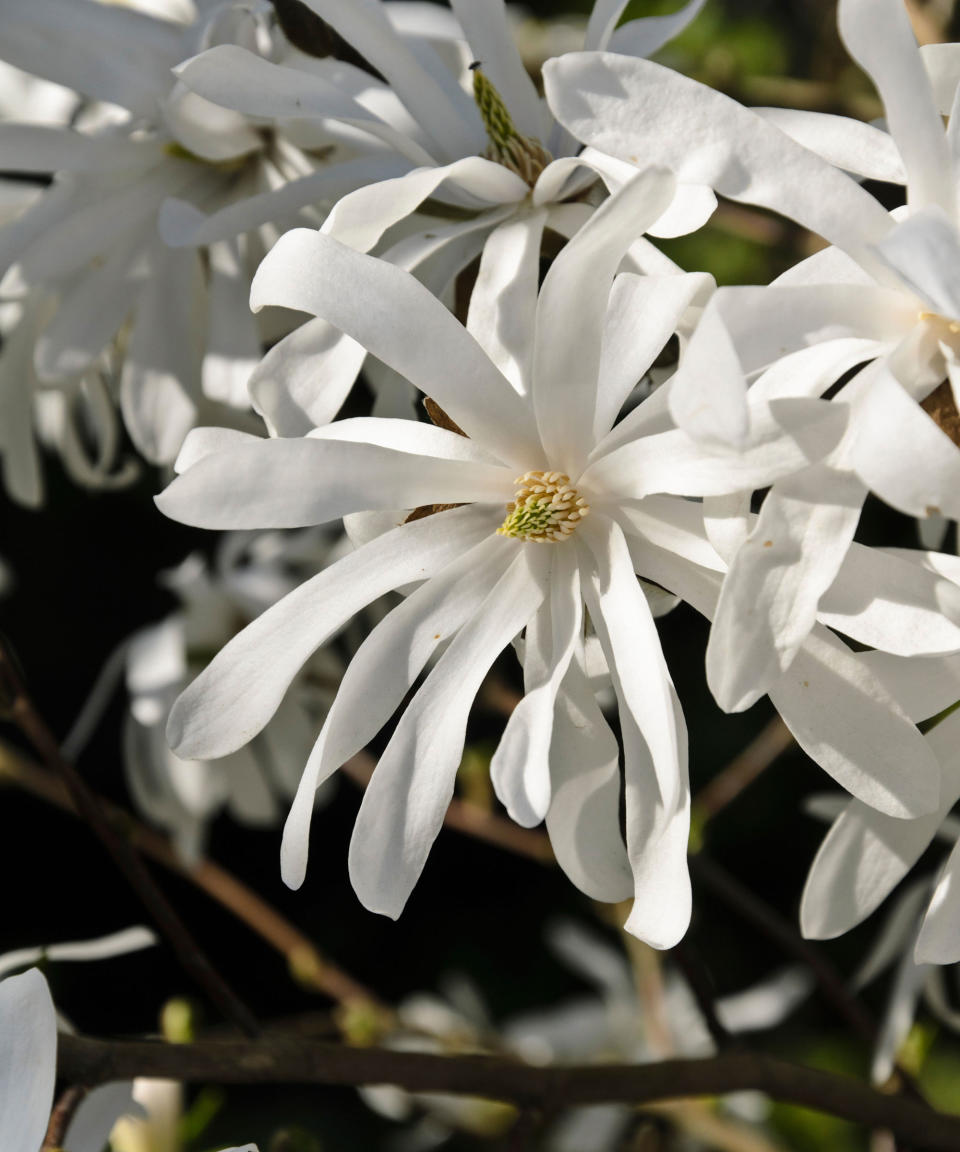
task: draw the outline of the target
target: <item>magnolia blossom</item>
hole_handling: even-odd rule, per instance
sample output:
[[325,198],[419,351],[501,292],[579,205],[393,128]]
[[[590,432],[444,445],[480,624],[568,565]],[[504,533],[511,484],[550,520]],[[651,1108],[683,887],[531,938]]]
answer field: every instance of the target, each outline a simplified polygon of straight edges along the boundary
[[[746,380],[787,353],[806,350],[782,362],[779,386],[781,395],[819,395],[857,365],[873,361],[835,394],[833,403],[850,406],[849,431],[827,459],[774,486],[732,568],[719,605],[707,660],[710,684],[721,706],[736,711],[752,704],[791,663],[815,620],[818,604],[846,560],[868,489],[909,515],[960,517],[960,455],[955,444],[954,380],[958,371],[960,299],[955,270],[960,257],[956,131],[960,118],[941,124],[940,111],[949,112],[959,75],[955,52],[938,53],[935,92],[922,61],[901,0],[840,0],[840,33],[855,59],[869,72],[884,99],[890,134],[845,118],[774,110],[749,111],[713,91],[654,65],[607,55],[568,57],[547,66],[547,88],[559,117],[579,138],[618,157],[635,152],[674,165],[682,178],[707,180],[722,195],[783,212],[836,245],[799,264],[768,288],[723,289],[712,302],[671,393],[671,413],[695,438],[741,444],[749,429]],[[809,151],[860,175],[907,183],[907,208],[890,214],[851,178]],[[904,635],[900,654],[926,654],[928,638]],[[938,607],[952,617],[949,590]]]
[[[394,3],[343,4],[337,0],[309,0],[308,5],[385,78],[386,83],[342,61],[291,59],[282,67],[230,45],[205,52],[178,69],[181,83],[208,100],[245,114],[338,123],[375,140],[398,168],[342,197],[324,222],[323,231],[360,251],[373,251],[413,273],[442,297],[458,273],[483,251],[485,277],[497,283],[505,298],[530,249],[539,251],[545,227],[567,237],[583,224],[593,210],[583,195],[598,176],[613,190],[635,174],[636,166],[593,154],[578,155],[578,144],[554,120],[525,69],[514,40],[503,0],[452,0],[451,9],[422,14],[417,36],[408,22],[393,17]],[[318,317],[272,348],[250,384],[258,409],[280,435],[299,435],[334,418],[368,351]],[[675,15],[635,20],[614,31],[626,0],[598,0],[586,29],[584,45],[645,55],[657,50],[696,15],[704,0],[692,0]],[[716,200],[708,188],[681,186],[648,231],[656,235],[674,235],[698,228],[715,209]],[[439,54],[431,30],[449,47],[451,15],[461,51],[451,60]],[[370,376],[379,391],[383,370],[375,364]]]
[[[151,462],[172,462],[186,432],[199,418],[235,424],[249,406],[246,382],[261,353],[261,330],[245,307],[252,270],[285,221],[321,219],[301,212],[381,173],[378,159],[343,150],[344,165],[331,163],[336,144],[319,129],[299,147],[267,125],[211,105],[177,83],[172,66],[203,47],[219,43],[243,44],[252,51],[273,52],[273,34],[259,5],[221,4],[188,24],[90,0],[3,0],[0,11],[4,31],[0,51],[20,67],[76,90],[90,101],[75,128],[9,122],[0,125],[3,170],[54,176],[53,184],[0,233],[0,294],[19,299],[22,313],[0,360],[0,402],[29,413],[34,369],[38,386],[56,394],[81,389],[97,425],[111,420],[117,400],[135,447]],[[211,217],[197,248],[174,249],[165,242],[166,230],[201,207]],[[13,495],[34,503],[40,498],[36,478],[8,461]],[[83,440],[89,419],[59,408],[59,437]],[[110,474],[114,453],[107,451],[86,480]],[[23,450],[12,436],[0,444],[6,454]]]
[[[289,885],[303,882],[314,789],[383,726],[438,648],[443,652],[404,712],[368,787],[355,827],[350,856],[352,882],[367,907],[397,916],[425,862],[452,793],[472,698],[498,653],[521,632],[526,695],[515,711],[492,762],[494,786],[511,815],[525,825],[545,818],[560,863],[587,893],[605,900],[635,897],[627,928],[662,948],[679,939],[690,915],[686,852],[689,813],[685,728],[640,576],[659,585],[648,592],[659,611],[683,599],[712,616],[725,563],[707,535],[702,507],[686,497],[739,497],[830,451],[844,430],[845,409],[815,400],[757,400],[751,444],[744,452],[701,445],[669,422],[667,384],[617,423],[623,404],[692,301],[710,288],[703,275],[614,275],[631,240],[673,196],[673,177],[651,168],[607,201],[557,258],[537,296],[538,254],[530,251],[510,315],[498,314],[479,283],[471,316],[500,316],[466,331],[411,275],[308,230],[288,233],[257,273],[252,304],[278,303],[322,316],[422,389],[437,426],[374,417],[339,421],[302,438],[261,441],[226,431],[198,430],[187,440],[179,465],[183,473],[157,501],[166,514],[203,527],[297,526],[364,511],[395,509],[392,528],[325,570],[263,615],[231,642],[175,704],[167,733],[180,756],[218,756],[240,747],[267,723],[304,658],[360,608],[388,589],[420,585],[372,631],[354,657],[308,762],[285,830],[281,869]],[[927,812],[937,803],[938,774],[934,758],[906,715],[845,646],[821,624],[771,695],[803,747],[853,793],[895,815]],[[585,677],[584,610],[595,630],[617,695],[625,758],[626,847],[620,839],[618,748]],[[822,618],[857,638],[882,632],[887,598],[880,565],[862,557],[877,584],[877,612],[841,603]],[[715,508],[715,539],[726,549],[721,509]]]
[[214,761],[181,760],[167,746],[164,731],[172,702],[203,666],[238,630],[296,586],[299,574],[323,564],[337,552],[328,534],[233,533],[225,537],[212,567],[195,554],[161,579],[179,598],[182,608],[132,637],[126,651],[127,687],[132,699],[124,736],[125,769],[132,796],[145,816],[171,833],[180,852],[189,860],[203,850],[208,822],[223,808],[245,824],[264,826],[279,821],[282,803],[295,796],[302,764],[313,742],[315,725],[325,716],[342,675],[341,661],[329,647],[314,653],[272,722],[256,739],[231,755]]

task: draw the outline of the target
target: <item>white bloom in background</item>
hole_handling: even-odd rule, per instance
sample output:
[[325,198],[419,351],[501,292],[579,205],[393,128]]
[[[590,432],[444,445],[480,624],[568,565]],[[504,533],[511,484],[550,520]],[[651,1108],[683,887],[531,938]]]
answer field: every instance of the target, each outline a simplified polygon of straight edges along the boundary
[[[685,727],[644,590],[634,573],[661,586],[650,593],[661,606],[665,589],[712,616],[725,563],[707,538],[701,505],[681,497],[737,497],[828,453],[844,431],[846,409],[816,400],[758,401],[747,451],[700,445],[668,420],[668,384],[616,424],[622,406],[691,303],[711,285],[704,276],[614,276],[628,245],[673,197],[673,177],[655,168],[642,174],[604,204],[557,258],[537,296],[538,252],[529,252],[507,313],[496,312],[497,289],[478,283],[470,316],[485,318],[468,332],[409,274],[306,230],[287,234],[261,268],[254,285],[253,305],[280,304],[319,314],[430,396],[439,426],[375,418],[344,420],[301,438],[262,441],[219,430],[197,430],[179,460],[183,473],[157,501],[168,516],[204,527],[295,526],[328,521],[354,512],[402,508],[391,529],[313,578],[262,616],[230,643],[174,706],[168,730],[174,750],[185,756],[223,755],[245,744],[269,719],[305,658],[359,609],[387,590],[423,582],[375,628],[355,655],[308,763],[285,832],[281,865],[286,882],[298,887],[305,875],[311,810],[316,786],[377,734],[437,650],[443,652],[404,712],[364,796],[349,860],[354,887],[367,907],[397,916],[420,872],[452,795],[471,703],[493,660],[522,630],[526,695],[508,725],[491,767],[497,793],[515,820],[530,825],[544,818],[560,863],[580,887],[601,900],[635,898],[628,929],[662,948],[681,937],[690,912],[686,854],[689,813]],[[844,644],[820,624],[793,668],[770,693],[803,747],[851,792],[897,816],[930,811],[938,795],[937,763],[909,719]],[[620,838],[618,746],[584,678],[584,608],[595,628],[616,690],[625,754],[626,850]],[[885,564],[856,553],[876,585],[878,612],[843,605],[823,619],[857,638],[883,631],[889,591],[882,586]]]
[[[945,133],[939,111],[950,112],[958,75],[955,45],[940,54],[936,94],[927,76],[901,0],[840,0],[840,33],[855,59],[868,71],[883,97],[891,134],[841,117],[780,110],[751,111],[696,83],[651,64],[608,55],[570,57],[547,65],[547,89],[559,117],[579,138],[616,156],[638,151],[653,162],[674,163],[681,178],[704,180],[725,196],[780,211],[836,245],[799,264],[768,288],[724,289],[716,295],[691,346],[671,395],[671,411],[678,424],[700,439],[737,445],[749,431],[747,380],[785,355],[776,384],[780,395],[820,395],[850,369],[873,360],[836,393],[833,403],[850,405],[848,433],[827,459],[775,485],[733,566],[722,595],[708,653],[708,675],[715,697],[728,711],[749,707],[788,666],[815,621],[818,604],[846,561],[868,489],[908,515],[960,517],[960,450],[928,414],[957,412],[952,392],[960,366],[960,314],[957,141],[960,117],[951,117]],[[809,150],[858,175],[907,183],[908,207],[891,215],[856,182]],[[930,652],[920,634],[902,637],[901,655]],[[952,592],[940,608],[950,617]]]
[[[385,77],[385,83],[341,61],[292,59],[279,66],[233,46],[218,47],[178,68],[181,83],[208,100],[245,114],[335,122],[376,139],[402,168],[341,198],[324,222],[322,231],[360,251],[372,251],[417,275],[437,295],[443,297],[458,273],[483,251],[485,272],[506,294],[529,249],[539,251],[545,227],[569,237],[588,219],[593,207],[582,196],[599,176],[612,191],[636,174],[636,165],[578,152],[579,146],[555,121],[523,65],[502,0],[452,0],[450,9],[421,14],[420,36],[403,35],[414,26],[393,16],[394,3],[343,4],[338,0],[309,0],[309,6]],[[318,317],[272,348],[250,385],[258,408],[275,432],[297,436],[335,417],[361,366],[367,351]],[[638,54],[653,53],[694,18],[704,0],[693,0],[672,16],[634,20],[614,31],[626,0],[598,0],[584,34],[587,48],[607,47]],[[672,201],[646,229],[655,235],[674,235],[698,228],[715,209],[716,199],[708,188],[679,186]],[[433,23],[446,34],[450,16],[459,21],[462,50],[452,71],[426,35]],[[375,364],[370,374],[378,391],[383,373]],[[471,76],[469,61],[481,62]]]
[[164,733],[172,702],[214,654],[244,626],[296,586],[302,573],[322,565],[337,553],[329,533],[230,533],[224,540],[211,567],[195,554],[161,580],[181,601],[181,609],[131,637],[126,653],[127,685],[131,700],[124,736],[125,771],[131,794],[140,811],[153,823],[169,831],[184,858],[192,859],[204,850],[207,825],[222,808],[243,823],[256,826],[275,824],[296,792],[303,763],[313,743],[316,726],[325,716],[344,671],[339,658],[329,647],[314,653],[270,724],[249,744],[226,757],[212,761],[182,760],[169,750]]
[[[91,101],[76,128],[14,122],[0,123],[0,163],[7,172],[55,176],[52,185],[0,232],[0,294],[20,299],[25,336],[13,332],[0,360],[0,402],[30,411],[32,375],[54,392],[100,383],[98,418],[112,418],[117,403],[137,449],[151,462],[171,462],[189,428],[199,419],[230,423],[248,420],[247,380],[262,351],[261,330],[246,306],[251,273],[283,224],[323,218],[300,211],[338,196],[382,171],[379,159],[343,150],[344,165],[330,162],[334,142],[319,129],[300,148],[267,124],[212,106],[178,84],[171,70],[180,60],[211,44],[226,42],[269,54],[275,45],[261,4],[221,4],[189,25],[90,0],[2,0],[0,52],[27,71],[71,87]],[[169,248],[157,227],[165,212],[173,217],[202,209],[209,217],[199,248]],[[35,504],[40,493],[21,468],[14,495]],[[76,439],[83,440],[85,422],[75,416]]]

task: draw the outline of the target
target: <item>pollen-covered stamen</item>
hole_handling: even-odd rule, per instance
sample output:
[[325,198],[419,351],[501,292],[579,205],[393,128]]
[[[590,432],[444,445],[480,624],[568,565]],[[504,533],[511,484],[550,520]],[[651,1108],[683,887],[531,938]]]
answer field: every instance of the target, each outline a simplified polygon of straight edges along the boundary
[[531,471],[516,479],[517,488],[515,501],[507,506],[507,516],[498,530],[499,534],[538,543],[560,542],[568,538],[590,510],[586,501],[571,484],[568,476],[558,471]]
[[542,171],[554,159],[549,151],[535,138],[523,136],[515,127],[505,104],[497,89],[483,72],[479,60],[470,65],[473,75],[473,89],[475,101],[487,132],[489,143],[486,153],[487,158],[508,168],[533,187]]

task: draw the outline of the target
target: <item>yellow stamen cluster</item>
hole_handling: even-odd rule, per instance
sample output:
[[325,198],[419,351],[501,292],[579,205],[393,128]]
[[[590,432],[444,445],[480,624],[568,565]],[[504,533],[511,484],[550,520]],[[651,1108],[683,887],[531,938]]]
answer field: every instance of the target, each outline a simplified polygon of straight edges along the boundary
[[507,516],[498,530],[499,534],[538,543],[560,542],[567,539],[590,510],[589,506],[570,483],[569,477],[561,472],[530,471],[516,479],[517,488],[515,501],[507,506]]
[[473,72],[473,86],[474,98],[488,135],[489,143],[486,153],[487,158],[508,168],[533,188],[542,170],[554,159],[549,151],[535,138],[523,136],[516,128],[500,93],[481,69],[479,61],[470,66]]

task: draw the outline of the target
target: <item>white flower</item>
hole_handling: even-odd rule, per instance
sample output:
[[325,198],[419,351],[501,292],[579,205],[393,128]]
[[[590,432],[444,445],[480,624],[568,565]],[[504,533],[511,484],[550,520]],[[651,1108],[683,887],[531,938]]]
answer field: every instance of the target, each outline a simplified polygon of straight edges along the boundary
[[[354,657],[308,763],[285,832],[281,867],[288,884],[303,881],[315,787],[374,737],[438,649],[445,649],[404,712],[367,790],[353,836],[349,865],[354,886],[367,907],[397,916],[417,878],[451,797],[472,699],[494,659],[523,629],[526,695],[512,716],[491,766],[497,793],[515,820],[530,825],[544,818],[559,860],[578,885],[601,900],[635,896],[628,928],[661,948],[679,939],[690,915],[686,852],[689,812],[685,726],[638,573],[697,607],[712,616],[724,563],[706,537],[701,506],[677,496],[724,496],[759,487],[829,451],[843,431],[845,410],[816,400],[758,401],[752,441],[745,452],[704,447],[670,424],[663,388],[616,424],[622,404],[710,278],[614,276],[627,245],[673,196],[673,177],[655,168],[640,175],[603,205],[556,259],[537,297],[538,253],[529,249],[507,312],[499,313],[478,282],[475,313],[498,317],[468,332],[408,273],[307,230],[288,233],[257,273],[252,304],[279,303],[324,317],[421,389],[442,411],[442,427],[376,418],[343,420],[300,439],[259,440],[217,430],[197,430],[184,445],[181,475],[157,501],[169,516],[204,527],[297,526],[367,510],[418,509],[281,601],[234,639],[174,705],[167,733],[180,756],[223,755],[245,744],[269,719],[303,660],[360,608],[389,589],[422,582],[369,636]],[[853,793],[895,814],[927,811],[937,802],[937,768],[919,732],[840,640],[820,624],[791,673],[776,685],[774,699],[803,746]],[[616,689],[625,753],[626,851],[618,834],[618,747],[584,677],[584,608],[596,631]]]
[[182,760],[168,749],[164,731],[171,704],[199,670],[240,628],[296,586],[298,573],[326,562],[336,552],[327,534],[229,533],[210,568],[195,554],[162,580],[181,599],[182,609],[131,637],[127,651],[127,683],[131,704],[124,735],[125,771],[133,799],[146,817],[172,834],[179,851],[188,860],[203,851],[208,823],[222,807],[246,825],[270,825],[280,818],[279,799],[291,800],[296,793],[300,768],[312,744],[315,726],[325,716],[343,671],[338,657],[328,648],[315,653],[271,724],[248,746],[214,761]]
[[[459,272],[483,251],[486,275],[498,280],[507,291],[527,248],[539,249],[545,227],[570,237],[593,211],[582,195],[599,176],[613,191],[636,173],[636,166],[593,154],[577,155],[578,145],[554,120],[526,71],[513,38],[503,0],[451,0],[464,47],[453,72],[423,35],[407,36],[392,24],[394,3],[344,4],[336,0],[311,0],[307,6],[325,20],[385,78],[385,83],[340,61],[291,59],[286,66],[274,65],[232,46],[201,54],[178,69],[181,82],[206,99],[246,114],[331,121],[377,141],[394,168],[340,199],[323,224],[323,231],[362,252],[378,248],[378,255],[412,272],[441,297]],[[317,318],[273,348],[250,384],[259,409],[274,429],[284,435],[299,435],[334,418],[361,367],[365,351]],[[626,0],[598,0],[585,33],[587,48],[612,46],[638,54],[652,53],[696,16],[704,0],[693,0],[673,16],[636,20],[613,32]],[[647,229],[657,236],[693,231],[709,217],[717,201],[703,186],[682,188]],[[452,13],[438,8],[434,20],[439,23]],[[465,67],[471,59],[482,64],[472,75]]]
[[[172,462],[187,430],[200,418],[228,423],[245,420],[247,378],[261,355],[261,332],[245,306],[252,270],[285,221],[321,218],[300,211],[337,196],[370,176],[362,157],[342,166],[324,163],[266,126],[207,103],[177,83],[171,67],[202,46],[225,41],[271,52],[268,29],[254,7],[226,3],[188,26],[119,7],[78,0],[2,0],[0,51],[23,68],[73,88],[93,102],[75,128],[8,122],[0,124],[0,147],[5,171],[54,175],[54,183],[0,232],[0,268],[4,296],[29,294],[21,320],[30,333],[0,356],[0,397],[18,408],[22,428],[31,405],[31,378],[22,368],[32,360],[40,383],[62,391],[80,377],[98,378],[109,416],[117,402],[138,450],[151,462]],[[194,219],[202,209],[207,214],[197,248],[173,249],[158,232],[158,221]],[[38,485],[21,466],[13,493],[33,503],[38,499]],[[316,132],[309,148],[331,143]],[[3,442],[4,454],[25,450]]]
[[[723,195],[783,212],[836,245],[793,268],[769,288],[722,289],[710,304],[671,393],[671,415],[696,438],[736,445],[749,433],[747,380],[785,355],[775,377],[778,395],[820,395],[853,367],[874,360],[836,393],[833,403],[850,405],[849,432],[826,460],[773,487],[724,587],[708,654],[708,677],[721,706],[735,711],[751,705],[791,663],[849,552],[868,488],[908,515],[960,517],[960,451],[917,402],[950,410],[954,377],[960,372],[960,303],[956,133],[960,117],[945,130],[901,0],[840,0],[840,30],[853,56],[869,71],[884,99],[891,135],[844,118],[773,110],[754,111],[655,65],[612,56],[573,56],[547,65],[547,88],[560,119],[582,139],[617,156],[639,150],[653,161],[675,164],[682,178],[705,180]],[[907,214],[890,214],[852,179],[811,153],[812,148],[857,174],[908,183]],[[930,620],[933,631],[906,632],[897,649],[902,656],[955,650],[956,640]],[[929,606],[954,619],[954,592],[945,584]],[[956,89],[956,53],[941,54],[938,87],[943,100],[951,61]],[[960,571],[948,566],[943,574],[956,581]]]

